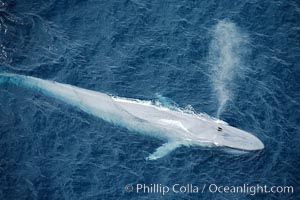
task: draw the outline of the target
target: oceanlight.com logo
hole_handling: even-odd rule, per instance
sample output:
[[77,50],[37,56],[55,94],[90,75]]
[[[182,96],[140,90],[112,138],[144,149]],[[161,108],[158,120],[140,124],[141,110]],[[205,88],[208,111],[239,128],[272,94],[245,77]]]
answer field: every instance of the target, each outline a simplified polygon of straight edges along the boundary
[[225,186],[213,184],[210,184],[208,188],[208,191],[212,193],[244,193],[248,194],[253,195],[260,193],[262,194],[275,193],[292,193],[295,191],[294,190],[293,186],[272,186],[262,185],[256,184],[258,185],[252,185],[244,184],[240,186]]
[[220,193],[224,194],[229,193],[242,193],[252,195],[260,194],[277,193],[282,193],[293,194],[294,190],[293,186],[270,186],[257,184],[253,185],[246,184],[235,186],[212,184],[204,184],[200,186],[193,184],[179,184],[177,183],[172,185],[154,184],[141,184],[129,184],[125,186],[124,190],[128,193],[133,192],[139,194],[151,194],[149,193],[156,194],[165,195],[169,193],[195,193],[193,194],[202,193]]

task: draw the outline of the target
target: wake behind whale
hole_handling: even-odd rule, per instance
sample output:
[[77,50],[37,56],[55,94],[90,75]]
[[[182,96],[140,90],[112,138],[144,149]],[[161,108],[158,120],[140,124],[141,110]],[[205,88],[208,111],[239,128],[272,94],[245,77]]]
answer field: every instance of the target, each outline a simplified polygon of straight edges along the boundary
[[211,66],[211,78],[214,90],[216,92],[218,100],[218,104],[217,117],[219,118],[225,108],[228,101],[232,100],[234,95],[232,91],[234,83],[234,77],[241,76],[245,68],[244,58],[248,52],[247,44],[248,40],[247,34],[243,32],[237,27],[235,23],[227,20],[220,20],[216,25],[213,30],[212,35],[212,39],[209,50],[209,54],[208,61]]
[[226,122],[201,114],[186,112],[180,109],[172,109],[159,104],[154,104],[150,101],[144,101],[136,99],[131,99],[111,96],[104,93],[89,90],[66,84],[50,81],[28,76],[4,73],[0,75],[0,83],[8,83],[42,93],[47,96],[60,100],[85,112],[111,123],[135,132],[158,138],[166,142],[153,153],[147,159],[154,160],[160,158],[168,154],[175,149],[181,146],[221,146],[249,151],[263,149],[264,147],[263,143],[253,135],[247,132],[228,125]]

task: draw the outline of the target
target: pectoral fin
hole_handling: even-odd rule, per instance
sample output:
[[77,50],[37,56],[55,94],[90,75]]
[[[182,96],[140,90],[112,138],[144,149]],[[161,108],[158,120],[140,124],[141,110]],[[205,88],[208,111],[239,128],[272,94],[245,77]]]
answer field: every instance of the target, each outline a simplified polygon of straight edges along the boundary
[[169,142],[167,143],[166,143],[156,149],[156,151],[147,157],[147,160],[155,160],[163,157],[170,153],[170,152],[174,150],[178,147],[182,145],[181,143],[177,142]]

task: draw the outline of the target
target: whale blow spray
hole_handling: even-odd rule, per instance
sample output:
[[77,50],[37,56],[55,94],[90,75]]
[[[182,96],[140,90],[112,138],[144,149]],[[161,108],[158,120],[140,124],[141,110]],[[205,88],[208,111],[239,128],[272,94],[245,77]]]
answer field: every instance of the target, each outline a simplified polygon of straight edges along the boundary
[[232,100],[234,95],[232,91],[234,83],[234,78],[242,75],[245,68],[244,58],[248,52],[248,38],[247,34],[241,31],[236,25],[236,24],[227,20],[220,20],[213,29],[212,34],[212,40],[209,49],[209,61],[208,61],[211,66],[211,79],[214,90],[216,93],[218,101],[218,105],[217,116],[219,118],[225,108],[228,101]]

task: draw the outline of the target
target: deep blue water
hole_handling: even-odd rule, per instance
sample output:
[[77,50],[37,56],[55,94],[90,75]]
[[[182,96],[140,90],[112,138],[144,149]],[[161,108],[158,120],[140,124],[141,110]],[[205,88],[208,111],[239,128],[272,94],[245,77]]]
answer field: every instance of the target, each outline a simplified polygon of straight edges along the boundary
[[[144,159],[164,142],[114,126],[63,103],[38,93],[5,84],[0,86],[0,199],[300,199],[300,124],[299,104],[300,100],[300,2],[291,0],[265,1],[258,0],[232,1],[188,1],[130,0],[124,1],[86,0],[54,1],[17,0],[0,2],[0,71],[28,75],[78,86],[119,96],[151,100],[161,97],[177,103],[179,107],[191,109],[220,118],[235,126],[252,133],[263,141],[265,150],[243,154],[229,153],[217,148],[183,147],[156,161],[148,161]],[[257,184],[272,186],[290,185],[294,187],[294,194],[226,194],[205,192],[176,194],[171,192],[163,196],[159,194],[128,193],[124,191],[125,185],[138,183],[172,185],[176,183],[184,185],[191,183],[200,187],[204,184],[232,185]]]

